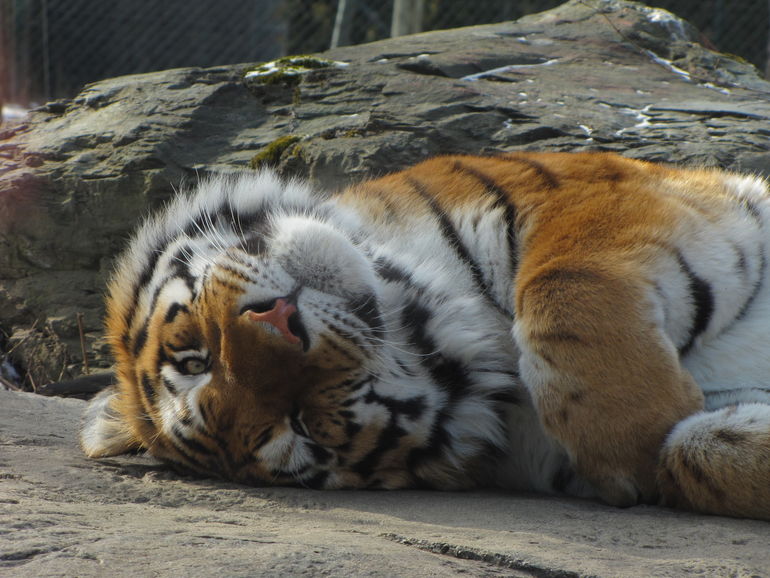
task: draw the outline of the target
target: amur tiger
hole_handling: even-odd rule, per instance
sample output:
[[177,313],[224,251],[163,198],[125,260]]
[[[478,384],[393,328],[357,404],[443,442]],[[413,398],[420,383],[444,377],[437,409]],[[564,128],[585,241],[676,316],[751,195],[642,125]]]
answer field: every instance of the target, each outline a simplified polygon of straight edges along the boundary
[[210,177],[139,228],[109,286],[107,329],[116,360],[117,385],[96,396],[86,413],[80,441],[88,456],[103,457],[141,449],[182,469],[253,485],[292,485],[311,488],[432,488],[449,490],[488,486],[597,498],[619,507],[652,502],[714,514],[770,519],[770,191],[762,179],[714,170],[677,169],[601,153],[518,153],[492,157],[440,156],[406,170],[325,195],[300,181],[282,181],[269,171]]

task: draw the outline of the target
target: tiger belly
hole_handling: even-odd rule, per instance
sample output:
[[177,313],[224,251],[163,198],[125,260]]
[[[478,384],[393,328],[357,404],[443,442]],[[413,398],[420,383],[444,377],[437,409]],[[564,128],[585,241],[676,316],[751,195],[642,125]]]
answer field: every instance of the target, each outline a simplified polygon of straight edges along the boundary
[[[690,288],[697,287],[689,305],[701,319],[699,332],[690,329],[690,344],[682,353],[682,363],[705,393],[705,409],[713,410],[732,404],[746,402],[770,403],[770,356],[767,351],[770,332],[770,201],[765,183],[750,177],[724,176],[725,188],[739,201],[725,208],[718,218],[699,223],[698,228],[687,231],[681,240],[681,256],[687,264]],[[689,304],[673,299],[668,305],[670,310],[686,310]]]

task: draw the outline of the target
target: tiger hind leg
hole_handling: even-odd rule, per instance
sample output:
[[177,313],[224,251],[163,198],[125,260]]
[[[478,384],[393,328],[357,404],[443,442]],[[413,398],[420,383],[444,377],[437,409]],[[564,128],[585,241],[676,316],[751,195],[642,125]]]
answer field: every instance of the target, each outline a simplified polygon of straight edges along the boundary
[[630,506],[641,502],[654,503],[658,500],[657,475],[660,451],[667,435],[678,422],[703,409],[703,395],[688,372],[680,364],[677,351],[649,313],[651,306],[642,284],[632,274],[601,266],[563,264],[559,267],[550,267],[520,281],[517,296],[517,320],[513,331],[521,352],[520,373],[530,392],[545,430],[563,445],[579,475],[590,482],[604,501],[615,506]]
[[686,508],[705,513],[770,520],[770,405],[761,403],[745,403],[716,410],[700,412],[681,421],[670,433],[663,447],[660,463],[659,482],[663,505]]

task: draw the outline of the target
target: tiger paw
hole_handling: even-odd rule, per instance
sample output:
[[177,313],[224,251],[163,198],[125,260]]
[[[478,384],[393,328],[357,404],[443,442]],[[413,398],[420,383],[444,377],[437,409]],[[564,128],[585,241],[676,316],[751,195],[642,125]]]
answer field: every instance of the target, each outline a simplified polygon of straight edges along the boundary
[[599,480],[594,480],[593,483],[598,493],[601,500],[609,505],[624,508],[632,506],[649,501],[644,495],[648,493],[642,490],[634,479],[630,477],[620,475],[603,477]]

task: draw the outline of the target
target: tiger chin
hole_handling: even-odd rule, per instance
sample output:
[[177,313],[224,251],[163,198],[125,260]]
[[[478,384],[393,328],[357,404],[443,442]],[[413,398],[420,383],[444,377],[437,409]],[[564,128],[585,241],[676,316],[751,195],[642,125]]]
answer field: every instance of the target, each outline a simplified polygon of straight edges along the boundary
[[619,507],[652,502],[713,514],[770,520],[770,193],[762,179],[719,171],[677,169],[600,153],[517,153],[494,157],[440,156],[405,170],[327,195],[299,181],[282,181],[270,172],[217,176],[204,181],[138,228],[109,285],[107,331],[116,361],[117,384],[97,396],[88,407],[80,436],[85,453],[95,458],[142,450],[183,470],[254,485],[289,485],[312,488],[502,488],[596,498]]

